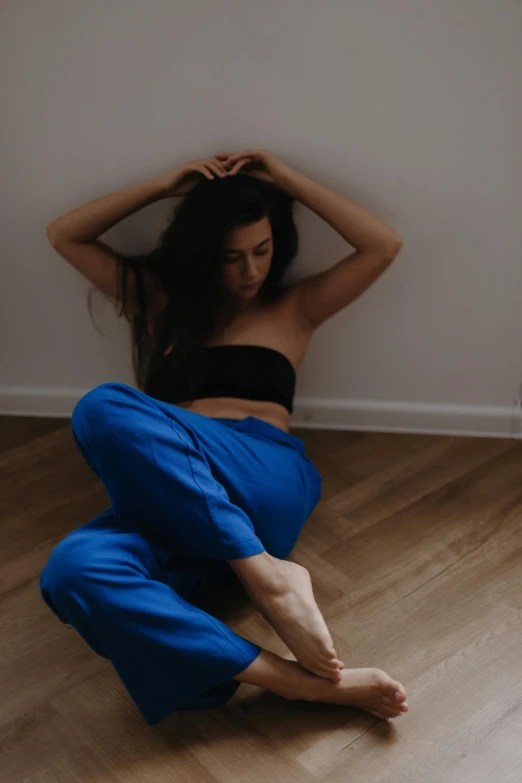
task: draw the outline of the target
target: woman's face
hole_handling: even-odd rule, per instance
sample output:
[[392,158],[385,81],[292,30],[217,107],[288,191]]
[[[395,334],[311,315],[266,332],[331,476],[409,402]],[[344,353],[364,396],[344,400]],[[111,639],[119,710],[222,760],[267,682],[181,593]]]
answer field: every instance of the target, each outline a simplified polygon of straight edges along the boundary
[[228,292],[246,303],[255,297],[268,274],[273,256],[273,238],[269,218],[265,217],[258,222],[233,229],[228,235],[224,247],[224,281]]

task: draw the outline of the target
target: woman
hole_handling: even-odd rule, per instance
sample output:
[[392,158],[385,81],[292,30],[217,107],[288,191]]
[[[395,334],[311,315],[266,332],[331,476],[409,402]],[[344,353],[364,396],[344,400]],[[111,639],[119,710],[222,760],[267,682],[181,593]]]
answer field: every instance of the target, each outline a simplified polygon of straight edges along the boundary
[[[154,725],[173,711],[215,706],[228,700],[242,681],[268,689],[285,698],[338,703],[359,707],[386,721],[407,711],[405,688],[379,669],[344,669],[315,600],[307,570],[285,560],[321,493],[321,477],[304,452],[303,442],[288,432],[296,374],[312,334],[319,325],[359,296],[389,265],[401,248],[401,240],[394,230],[362,208],[307,178],[266,151],[249,150],[190,162],[166,174],[79,207],[48,225],[47,234],[55,249],[99,289],[118,302],[132,325],[135,366],[139,389],[118,383],[105,383],[86,394],[73,409],[72,432],[80,451],[108,491],[112,507],[63,540],[52,554],[40,580],[44,599],[61,620],[72,625],[95,652],[109,658],[147,723]],[[195,591],[215,583],[232,569],[254,602],[295,656],[285,660],[234,634],[228,627],[189,602]],[[282,275],[298,249],[292,213],[293,200],[300,201],[326,221],[356,250],[333,267],[288,287],[281,284]],[[146,205],[163,198],[184,195],[156,251],[142,258],[123,258],[97,239],[109,228]]]

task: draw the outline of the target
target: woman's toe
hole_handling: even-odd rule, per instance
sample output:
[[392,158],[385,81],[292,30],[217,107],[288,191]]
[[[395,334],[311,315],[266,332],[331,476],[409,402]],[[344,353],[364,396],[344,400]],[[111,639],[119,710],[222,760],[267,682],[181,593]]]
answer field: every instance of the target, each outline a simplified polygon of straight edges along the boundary
[[332,679],[337,682],[341,680],[342,678],[341,672],[337,669],[326,665],[317,665],[312,668],[308,669],[318,676],[323,678]]
[[393,687],[392,699],[393,697],[397,702],[401,703],[405,701],[407,696],[404,687],[398,682],[395,681],[392,683]]
[[401,684],[396,681],[389,679],[389,680],[381,684],[380,687],[381,692],[391,699],[396,703],[403,703],[406,699],[406,694],[405,690]]
[[330,665],[334,666],[338,666],[340,662],[337,656],[337,654],[333,645],[324,645],[321,650],[321,654],[324,660]]

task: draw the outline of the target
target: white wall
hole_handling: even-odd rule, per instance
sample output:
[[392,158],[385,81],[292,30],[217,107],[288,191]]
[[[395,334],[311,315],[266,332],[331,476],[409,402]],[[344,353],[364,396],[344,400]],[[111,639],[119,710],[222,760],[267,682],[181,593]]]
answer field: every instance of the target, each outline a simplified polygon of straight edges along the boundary
[[[133,383],[126,325],[96,296],[96,316],[107,337],[93,329],[86,310],[87,283],[46,245],[44,224],[70,207],[163,170],[183,160],[244,147],[263,146],[382,216],[402,233],[406,246],[393,267],[364,297],[317,332],[299,382],[296,418],[314,424],[518,434],[518,418],[514,413],[521,371],[522,125],[522,7],[517,0],[281,0],[45,0],[4,0],[1,13],[2,133],[2,220],[0,409],[4,412],[65,414],[87,389],[109,379]],[[343,243],[313,215],[301,215],[302,249],[294,275],[334,263],[344,251]],[[154,240],[172,204],[160,204],[125,222],[111,236],[120,248],[147,248]]]

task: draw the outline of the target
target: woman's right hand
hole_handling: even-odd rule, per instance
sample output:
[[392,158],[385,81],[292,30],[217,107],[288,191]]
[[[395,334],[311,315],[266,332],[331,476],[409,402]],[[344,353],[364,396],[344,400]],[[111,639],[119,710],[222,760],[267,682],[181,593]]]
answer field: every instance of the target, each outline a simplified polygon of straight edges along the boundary
[[221,177],[229,176],[223,162],[214,156],[213,158],[190,161],[170,171],[166,174],[158,178],[159,183],[162,190],[166,196],[181,196],[186,194],[191,190],[204,178],[211,180],[216,176]]

